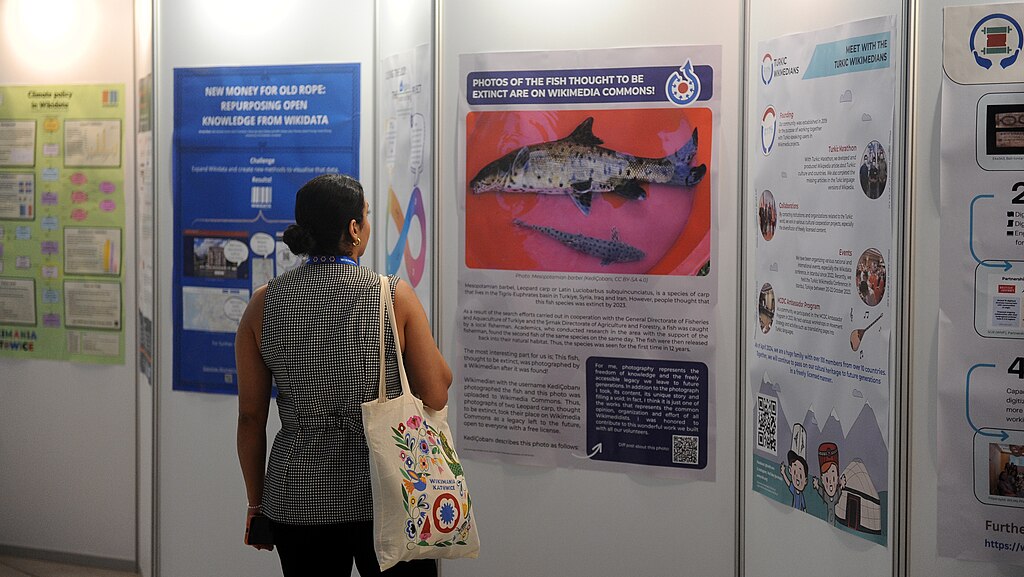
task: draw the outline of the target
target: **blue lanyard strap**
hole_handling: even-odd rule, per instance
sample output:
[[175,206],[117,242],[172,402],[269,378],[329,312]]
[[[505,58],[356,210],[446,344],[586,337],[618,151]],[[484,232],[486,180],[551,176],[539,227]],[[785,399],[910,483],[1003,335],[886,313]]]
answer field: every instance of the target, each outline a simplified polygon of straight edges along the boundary
[[354,259],[347,255],[333,255],[329,256],[310,256],[307,260],[307,264],[317,264],[334,263],[347,264],[355,266],[358,266],[358,262]]

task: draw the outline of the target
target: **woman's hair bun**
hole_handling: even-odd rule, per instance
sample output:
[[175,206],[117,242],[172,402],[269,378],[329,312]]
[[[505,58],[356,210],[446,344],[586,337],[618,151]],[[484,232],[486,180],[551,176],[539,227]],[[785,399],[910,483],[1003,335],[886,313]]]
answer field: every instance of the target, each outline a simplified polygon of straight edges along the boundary
[[283,234],[283,240],[293,254],[300,255],[307,255],[315,246],[315,242],[309,231],[297,224],[292,224],[287,227]]
[[[365,203],[363,190],[361,184],[350,176],[334,173],[318,175],[306,183],[297,191],[295,202],[295,224],[302,229],[302,239],[297,242],[304,248],[303,253],[312,256],[325,256],[349,253],[353,251],[354,241],[350,234],[349,227],[352,221],[362,225]],[[286,235],[284,241],[292,246]]]

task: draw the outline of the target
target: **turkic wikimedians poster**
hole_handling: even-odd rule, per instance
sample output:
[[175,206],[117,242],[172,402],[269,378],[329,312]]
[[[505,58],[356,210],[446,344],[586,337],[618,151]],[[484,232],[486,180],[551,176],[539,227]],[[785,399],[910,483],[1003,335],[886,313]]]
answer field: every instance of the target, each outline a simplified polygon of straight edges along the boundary
[[889,478],[889,408],[894,270],[899,270],[893,246],[893,199],[900,196],[892,175],[897,63],[894,59],[895,18],[881,17],[772,39],[759,44],[760,59],[750,70],[757,114],[748,120],[752,185],[745,203],[754,240],[753,263],[755,282],[747,299],[753,348],[747,352],[753,424],[752,489],[768,498],[792,507],[791,514],[805,514],[806,521],[881,544],[887,544]]

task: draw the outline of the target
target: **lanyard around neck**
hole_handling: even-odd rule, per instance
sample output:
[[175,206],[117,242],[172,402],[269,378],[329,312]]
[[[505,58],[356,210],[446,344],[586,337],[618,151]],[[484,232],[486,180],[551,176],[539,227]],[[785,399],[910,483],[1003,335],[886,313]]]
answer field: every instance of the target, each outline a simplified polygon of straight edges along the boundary
[[347,264],[355,266],[358,266],[358,261],[347,255],[331,255],[329,256],[310,256],[307,260],[307,264],[321,264],[332,263]]

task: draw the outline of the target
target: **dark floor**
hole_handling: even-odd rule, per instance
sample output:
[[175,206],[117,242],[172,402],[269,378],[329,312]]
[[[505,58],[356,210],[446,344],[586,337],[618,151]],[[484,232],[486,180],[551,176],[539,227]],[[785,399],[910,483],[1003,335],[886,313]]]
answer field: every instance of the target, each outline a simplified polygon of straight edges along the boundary
[[139,574],[91,567],[85,567],[32,559],[0,556],[0,577],[138,577]]

